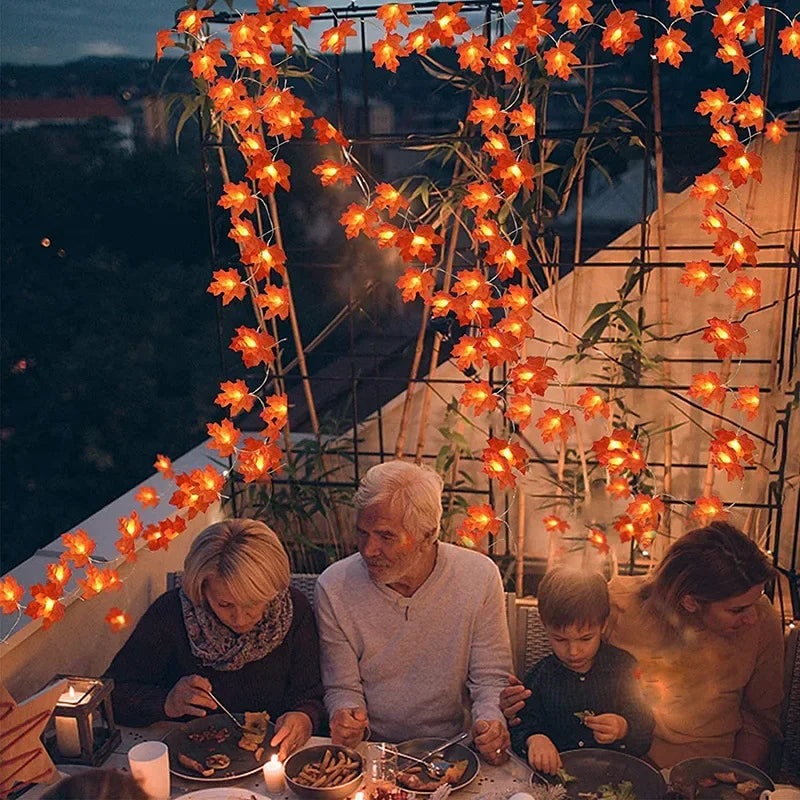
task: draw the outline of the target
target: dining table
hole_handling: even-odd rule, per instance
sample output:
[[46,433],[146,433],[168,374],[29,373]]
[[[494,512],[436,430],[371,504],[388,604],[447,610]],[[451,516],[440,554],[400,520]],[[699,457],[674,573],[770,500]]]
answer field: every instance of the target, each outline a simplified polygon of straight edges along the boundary
[[[473,800],[508,800],[515,792],[525,792],[529,785],[530,771],[520,762],[512,759],[500,766],[492,766],[481,759],[479,773],[471,783],[453,793],[452,797]],[[216,783],[185,780],[171,773],[170,780],[170,798],[179,798],[190,793],[216,786],[235,787],[268,797],[272,800],[297,800],[296,796],[286,787],[282,793],[267,792],[262,771],[258,771],[248,776],[223,783]],[[129,772],[128,753],[131,748],[144,741],[163,741],[180,723],[163,721],[144,728],[119,727],[121,734],[120,742],[101,766]],[[36,786],[24,794],[19,800],[38,800],[48,787]],[[330,743],[330,738],[313,736],[303,747]],[[76,774],[81,768],[74,765],[56,765],[64,774]]]

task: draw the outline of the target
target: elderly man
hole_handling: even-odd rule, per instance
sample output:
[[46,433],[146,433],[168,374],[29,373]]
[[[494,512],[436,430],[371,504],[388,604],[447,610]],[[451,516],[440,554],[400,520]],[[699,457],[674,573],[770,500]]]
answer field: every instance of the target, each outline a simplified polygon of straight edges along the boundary
[[473,742],[488,762],[503,763],[510,740],[498,700],[512,662],[501,579],[496,565],[483,554],[438,541],[442,510],[441,499],[442,481],[432,469],[396,460],[369,469],[354,498],[359,552],[330,566],[318,579],[316,595],[325,701],[330,715],[332,742],[353,746],[365,738],[394,742],[422,736],[451,737],[464,729],[465,700],[470,700]]

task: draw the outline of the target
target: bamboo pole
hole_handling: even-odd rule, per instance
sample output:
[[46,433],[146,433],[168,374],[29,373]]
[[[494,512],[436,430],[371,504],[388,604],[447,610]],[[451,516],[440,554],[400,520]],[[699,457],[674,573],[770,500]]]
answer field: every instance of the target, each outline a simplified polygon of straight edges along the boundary
[[525,540],[526,514],[526,494],[521,490],[517,496],[517,534],[516,547],[515,592],[518,597],[524,596],[524,562]]
[[[422,408],[420,418],[415,456],[415,463],[420,464],[422,460],[427,430],[427,423],[433,391],[430,383],[425,383]],[[459,211],[453,211],[453,224],[447,250],[442,291],[449,291],[452,278],[452,272],[460,224]],[[428,380],[434,378],[438,367],[438,359],[443,335],[437,331],[433,341],[428,372]]]
[[[662,123],[660,89],[660,71],[658,61],[652,61],[652,80],[654,131],[654,146],[657,196],[656,224],[659,253],[659,263],[663,264],[667,261],[666,244],[666,236],[663,147],[661,136],[662,130]],[[672,474],[673,452],[672,417],[668,405],[665,405],[664,422],[664,456],[663,493],[669,497],[672,492]],[[662,266],[659,270],[659,298],[660,302],[659,331],[661,336],[666,336],[668,327],[670,323],[668,270]],[[662,531],[668,539],[671,535],[671,505],[667,504],[661,520]],[[671,381],[671,366],[669,362],[664,362],[664,380],[668,385]]]
[[429,313],[427,306],[423,311],[408,383],[395,447],[395,458],[400,459],[404,458],[404,447],[410,415],[411,405],[416,386],[416,381],[422,354]]

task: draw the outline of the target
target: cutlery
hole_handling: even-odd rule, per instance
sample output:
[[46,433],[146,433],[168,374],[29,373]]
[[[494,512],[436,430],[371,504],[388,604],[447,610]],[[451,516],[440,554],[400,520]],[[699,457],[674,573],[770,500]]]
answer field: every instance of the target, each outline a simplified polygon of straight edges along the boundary
[[205,690],[206,692],[217,705],[234,723],[242,731],[246,730],[244,726],[219,700],[210,690]]
[[[443,761],[429,762],[407,754],[398,753],[398,757],[423,765],[431,776],[438,779],[443,777],[447,767],[451,766],[450,762]],[[446,767],[442,767],[442,765],[446,765]]]
[[434,755],[440,753],[444,750],[452,745],[460,742],[469,736],[469,732],[462,732],[456,736],[446,741],[446,742],[424,754],[421,758],[423,760],[430,758]]

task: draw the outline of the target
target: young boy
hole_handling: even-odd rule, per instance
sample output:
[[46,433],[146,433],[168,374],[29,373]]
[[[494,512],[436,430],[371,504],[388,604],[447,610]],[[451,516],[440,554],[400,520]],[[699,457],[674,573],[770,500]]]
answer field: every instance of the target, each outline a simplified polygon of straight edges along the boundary
[[653,717],[640,695],[635,674],[636,661],[629,653],[602,641],[601,637],[609,616],[609,595],[605,579],[599,574],[557,567],[547,573],[538,588],[538,608],[554,653],[536,663],[525,678],[524,684],[532,692],[519,714],[522,723],[511,729],[512,746],[517,753],[542,772],[555,773],[561,766],[560,751],[589,747],[611,748],[639,756],[649,751],[654,725]]

